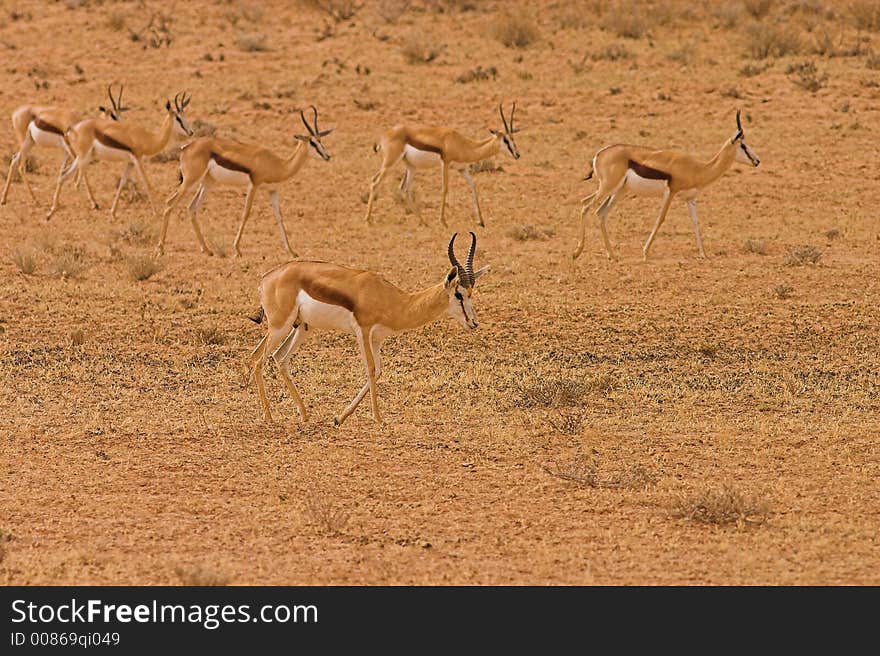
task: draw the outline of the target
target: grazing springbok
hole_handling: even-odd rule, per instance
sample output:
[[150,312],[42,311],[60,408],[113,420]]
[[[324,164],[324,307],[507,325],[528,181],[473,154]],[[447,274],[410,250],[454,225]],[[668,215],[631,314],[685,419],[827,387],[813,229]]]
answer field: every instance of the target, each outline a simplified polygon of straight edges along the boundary
[[292,256],[297,257],[290,246],[280,211],[278,187],[297,173],[306,161],[308,153],[327,162],[331,158],[320,139],[334,130],[320,131],[317,124],[318,112],[313,105],[313,125],[309,124],[301,110],[300,115],[309,135],[293,135],[299,143],[291,156],[284,159],[264,147],[211,137],[203,137],[183,146],[180,159],[180,185],[166,200],[157,252],[163,253],[170,213],[182,198],[199,185],[189,205],[189,209],[192,225],[203,252],[212,254],[202,235],[197,218],[197,212],[209,189],[213,184],[247,186],[247,193],[241,221],[233,246],[236,256],[241,256],[239,245],[246,222],[251,212],[255,194],[258,187],[268,188],[270,201],[277,220],[284,248]]
[[514,101],[509,123],[499,105],[504,131],[490,129],[491,136],[479,141],[469,139],[451,128],[401,125],[392,128],[383,134],[378,143],[374,144],[374,151],[382,153],[382,162],[379,170],[372,178],[366,214],[367,224],[372,221],[372,211],[376,190],[390,168],[403,159],[406,168],[400,187],[403,192],[407,192],[416,169],[442,168],[442,184],[440,222],[446,227],[445,211],[448,186],[448,172],[451,167],[460,173],[471,189],[475,211],[480,227],[485,225],[481,211],[475,184],[467,165],[495,156],[502,147],[514,159],[521,158],[512,135],[521,130],[514,127],[514,117],[516,106]]
[[[15,109],[12,114],[13,129],[20,147],[12,158],[0,201],[0,206],[6,203],[13,173],[17,167],[21,178],[33,202],[37,201],[26,175],[26,160],[31,149],[36,145],[52,147],[63,150],[65,155],[59,171],[63,172],[74,155],[65,135],[70,128],[83,118],[78,113],[63,108],[26,104]],[[120,119],[122,112],[129,109],[122,104],[122,87],[120,86],[118,97],[114,98],[111,84],[108,89],[111,108],[99,107],[100,117],[116,121]]]
[[701,240],[696,209],[696,197],[700,191],[719,178],[736,162],[758,167],[760,160],[745,142],[740,118],[741,112],[737,109],[736,116],[737,131],[709,161],[687,153],[619,144],[602,148],[593,158],[591,170],[583,180],[589,180],[595,172],[599,182],[598,190],[583,199],[580,217],[581,229],[580,240],[572,259],[577,258],[584,249],[586,212],[596,202],[600,202],[596,213],[599,218],[603,242],[609,259],[615,259],[607,234],[607,217],[613,205],[627,190],[638,196],[663,196],[661,208],[652,230],[643,248],[643,258],[647,260],[650,247],[667,213],[673,198],[679,195],[686,200],[700,257],[706,257]]
[[292,381],[288,367],[290,357],[308,337],[322,330],[335,330],[355,334],[368,380],[343,412],[334,418],[334,424],[340,426],[370,391],[373,417],[376,422],[381,422],[378,404],[377,383],[382,371],[380,352],[383,341],[391,335],[415,329],[448,314],[470,330],[478,327],[472,301],[475,282],[489,270],[488,266],[472,271],[477,237],[471,232],[471,244],[463,267],[454,254],[455,233],[449,242],[447,252],[452,267],[440,283],[414,293],[403,291],[375,273],[324,262],[297,261],[278,266],[264,275],[259,287],[261,308],[253,319],[256,323],[268,322],[268,331],[251,354],[251,366],[266,421],[272,419],[263,379],[263,366],[271,354],[286,387],[296,404],[302,421],[307,419],[306,409]]
[[106,161],[126,162],[126,166],[119,181],[110,210],[111,217],[115,218],[118,200],[133,167],[142,183],[151,208],[156,211],[152,196],[152,188],[147,178],[143,165],[143,159],[156,155],[165,148],[173,134],[180,138],[192,136],[193,132],[183,115],[192,97],[180,93],[175,95],[173,105],[170,100],[165,104],[166,115],[158,131],[154,132],[130,122],[114,122],[104,119],[90,119],[77,124],[68,130],[67,138],[73,149],[75,157],[70,167],[59,176],[52,206],[47,217],[51,217],[57,209],[62,186],[66,179],[80,169],[89,199],[94,209],[98,207],[89,187],[87,177],[87,166],[93,158]]

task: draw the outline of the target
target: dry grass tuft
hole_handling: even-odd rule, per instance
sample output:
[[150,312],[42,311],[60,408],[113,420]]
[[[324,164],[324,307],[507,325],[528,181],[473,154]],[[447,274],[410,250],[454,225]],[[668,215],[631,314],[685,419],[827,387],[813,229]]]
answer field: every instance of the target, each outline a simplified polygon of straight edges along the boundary
[[672,500],[672,512],[674,517],[705,524],[721,526],[735,524],[739,526],[760,524],[767,520],[768,512],[767,504],[756,496],[744,493],[724,484],[721,488],[712,488],[679,496]]
[[714,26],[725,29],[732,29],[740,23],[743,9],[741,5],[734,3],[722,2],[720,3],[712,3],[711,14],[715,20]]
[[378,4],[377,10],[380,17],[388,24],[396,24],[400,19],[408,10],[411,4],[411,0],[381,0]]
[[594,393],[605,394],[614,388],[614,378],[609,374],[602,374],[586,380],[560,377],[545,378],[541,377],[536,381],[517,381],[514,386],[514,395],[513,406],[525,409],[540,407],[568,407],[577,405],[585,398]]
[[197,329],[196,334],[198,343],[204,345],[223,345],[226,341],[226,336],[220,329],[215,326]]
[[587,487],[611,489],[642,489],[657,482],[659,478],[655,472],[638,463],[626,463],[620,468],[601,476],[599,464],[595,457],[588,457],[581,453],[577,454],[566,461],[555,461],[549,464],[541,465],[542,469],[553,477]]
[[84,343],[85,339],[84,330],[79,329],[72,331],[69,335],[69,342],[71,346],[76,347],[81,347]]
[[821,250],[814,246],[810,245],[806,245],[790,249],[784,263],[789,266],[795,266],[814,265],[818,263],[822,255]]
[[796,64],[790,64],[785,72],[792,77],[792,81],[798,86],[810,92],[815,92],[824,87],[828,78],[827,73],[820,73],[814,62],[810,61],[807,61]]
[[839,238],[843,235],[842,231],[838,228],[832,228],[824,232],[824,236],[829,240],[834,240]]
[[132,245],[141,246],[154,242],[156,238],[155,228],[147,222],[139,218],[135,218],[130,221],[119,235],[120,239]]
[[584,422],[586,418],[586,413],[578,409],[573,410],[560,410],[556,417],[548,420],[551,426],[558,432],[567,435],[579,435],[582,431]]
[[530,224],[517,224],[509,228],[506,232],[506,236],[519,241],[546,240],[554,236],[555,230],[551,227],[541,227]]
[[876,0],[856,0],[849,3],[849,11],[854,24],[857,29],[871,32],[880,31],[880,3]]
[[783,300],[790,298],[794,294],[794,289],[792,286],[785,284],[778,284],[773,287],[771,291],[776,298]]
[[309,4],[327,14],[337,23],[352,19],[364,5],[364,2],[359,3],[354,0],[307,0]]
[[782,25],[775,25],[762,22],[755,22],[745,30],[747,54],[754,59],[761,60],[773,57],[780,57],[797,54],[802,51],[802,44],[799,35],[790,27]]
[[447,46],[446,45],[425,40],[425,38],[417,35],[412,35],[407,41],[403,47],[402,51],[405,59],[409,64],[422,64],[432,62],[444,52]]
[[536,22],[532,16],[523,11],[501,14],[495,19],[490,28],[491,35],[507,47],[524,48],[538,39],[540,35]]
[[127,270],[131,278],[136,281],[143,281],[148,279],[163,269],[162,263],[157,259],[149,255],[143,254],[135,254],[127,257],[125,261]]
[[744,77],[753,77],[766,71],[771,66],[766,63],[764,64],[748,63],[739,68],[739,74]]
[[243,52],[264,52],[269,50],[266,34],[262,33],[250,33],[240,32],[236,34],[235,41],[236,47]]
[[745,240],[743,247],[744,252],[760,255],[767,255],[767,242],[763,239],[750,239]]
[[35,250],[30,248],[19,247],[14,250],[11,257],[11,260],[19,271],[26,275],[31,275],[36,271],[37,265],[37,260]]
[[607,45],[603,48],[592,53],[591,58],[596,61],[616,61],[630,59],[632,55],[631,51],[622,44],[613,43]]
[[85,255],[85,251],[80,247],[71,247],[54,255],[50,264],[50,269],[53,275],[66,279],[78,279],[88,267]]
[[761,19],[768,15],[773,5],[773,0],[742,0],[742,5],[746,12],[756,19]]
[[460,83],[469,83],[475,81],[493,80],[497,77],[498,71],[494,65],[484,69],[480,64],[473,69],[466,71],[455,78],[455,82]]
[[699,354],[709,358],[714,358],[718,353],[718,345],[706,342],[702,342],[697,347],[697,351]]
[[231,580],[229,576],[216,570],[210,569],[200,565],[190,567],[188,566],[180,566],[175,568],[175,572],[183,585],[188,586],[204,587],[219,586],[227,586]]
[[350,514],[341,506],[337,509],[333,502],[329,500],[312,496],[306,500],[304,514],[308,522],[314,526],[323,535],[333,536],[341,534],[350,519]]

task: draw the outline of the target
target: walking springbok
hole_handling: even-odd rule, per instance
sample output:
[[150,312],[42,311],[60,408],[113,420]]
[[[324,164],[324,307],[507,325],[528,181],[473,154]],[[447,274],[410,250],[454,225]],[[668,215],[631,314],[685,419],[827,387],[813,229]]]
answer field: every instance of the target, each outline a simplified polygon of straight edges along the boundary
[[265,274],[259,286],[261,308],[253,319],[256,323],[268,322],[268,331],[251,354],[251,373],[254,377],[266,421],[272,419],[263,379],[263,367],[270,354],[274,359],[286,388],[295,401],[302,421],[307,419],[306,409],[292,381],[288,367],[290,357],[308,337],[321,330],[333,330],[353,333],[357,339],[368,380],[343,412],[334,418],[334,424],[340,426],[370,391],[373,417],[376,422],[381,422],[378,404],[377,383],[382,371],[380,352],[383,341],[391,335],[415,329],[448,314],[470,330],[478,327],[472,301],[475,282],[489,270],[488,266],[472,271],[477,237],[471,232],[471,244],[463,267],[454,254],[455,233],[449,242],[447,252],[452,267],[440,283],[414,293],[404,291],[374,273],[324,262],[296,261],[279,266]]
[[277,220],[284,248],[292,256],[297,257],[290,246],[280,211],[278,187],[297,173],[304,164],[308,154],[329,162],[330,157],[321,140],[334,130],[319,130],[317,122],[318,113],[315,107],[310,106],[314,114],[312,126],[306,119],[304,113],[300,111],[302,121],[308,131],[308,135],[293,135],[299,143],[290,158],[281,158],[264,147],[210,137],[199,138],[183,146],[180,159],[180,183],[178,189],[166,200],[157,252],[163,253],[170,213],[183,197],[199,185],[189,205],[191,222],[202,251],[212,256],[211,251],[204,239],[197,220],[197,212],[208,191],[213,184],[247,186],[247,193],[241,221],[233,246],[236,256],[242,256],[239,247],[245,224],[251,212],[256,189],[261,186],[268,187],[270,201]]
[[86,170],[92,158],[108,161],[117,161],[126,163],[110,208],[111,217],[115,218],[118,200],[133,167],[143,185],[151,208],[156,211],[152,196],[152,189],[143,166],[143,159],[156,155],[165,148],[173,133],[180,138],[192,136],[193,132],[183,115],[192,98],[185,93],[178,93],[174,98],[173,106],[170,100],[165,105],[166,115],[158,131],[152,132],[136,124],[116,122],[103,119],[90,119],[79,123],[68,130],[67,137],[75,156],[72,165],[58,177],[52,206],[46,219],[50,218],[58,208],[62,186],[69,176],[80,169],[89,200],[93,208],[98,207],[89,187]]
[[469,139],[451,128],[401,125],[388,130],[374,146],[374,151],[382,153],[382,161],[379,171],[372,177],[366,216],[367,223],[371,223],[373,206],[376,190],[390,168],[403,159],[406,168],[400,187],[404,194],[408,190],[415,170],[442,167],[442,183],[440,221],[446,227],[445,211],[448,186],[448,172],[451,167],[460,173],[470,188],[479,225],[485,226],[474,181],[468,169],[467,164],[487,159],[496,155],[502,147],[514,159],[521,158],[512,135],[521,130],[514,127],[514,117],[516,106],[514,101],[508,124],[501,105],[499,109],[504,128],[503,132],[490,128],[491,136],[481,141]]
[[719,178],[736,162],[757,167],[761,161],[745,142],[740,116],[741,112],[737,109],[736,116],[737,131],[710,160],[706,161],[687,153],[628,145],[614,145],[603,148],[594,156],[591,170],[583,180],[589,180],[595,172],[599,182],[598,190],[583,199],[580,216],[581,228],[580,241],[573,255],[574,260],[583,252],[585,237],[585,214],[595,201],[600,203],[596,213],[599,218],[603,242],[609,259],[615,259],[607,234],[607,217],[613,205],[627,190],[638,196],[663,196],[661,208],[652,230],[643,248],[643,258],[647,260],[650,247],[666,215],[673,198],[680,194],[687,203],[700,256],[706,258],[701,239],[696,210],[696,197],[700,191]]
[[[20,147],[12,158],[0,201],[0,206],[6,203],[13,173],[18,168],[20,177],[28,192],[33,203],[37,201],[26,175],[25,166],[29,152],[36,145],[47,146],[63,150],[65,155],[58,174],[66,168],[68,163],[74,156],[66,137],[66,131],[83,118],[76,112],[56,107],[27,104],[15,109],[12,114],[13,129]],[[116,121],[120,119],[122,112],[129,109],[122,104],[122,87],[120,86],[118,97],[114,99],[112,85],[108,89],[111,108],[99,107],[100,117]]]

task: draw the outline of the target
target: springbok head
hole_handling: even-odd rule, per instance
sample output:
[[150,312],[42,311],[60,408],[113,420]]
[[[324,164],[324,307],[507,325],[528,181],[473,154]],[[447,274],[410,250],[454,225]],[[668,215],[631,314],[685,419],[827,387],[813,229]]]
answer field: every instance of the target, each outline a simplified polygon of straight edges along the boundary
[[731,139],[731,144],[736,147],[735,154],[735,160],[739,163],[749,165],[756,167],[760,164],[760,160],[757,155],[746,143],[744,137],[744,132],[741,123],[741,110],[737,110],[736,115],[737,132]]
[[503,148],[512,159],[519,159],[520,155],[514,140],[513,135],[522,129],[514,127],[514,118],[516,106],[516,102],[514,102],[509,117],[509,123],[504,114],[503,108],[503,104],[499,104],[499,109],[504,129],[505,130],[501,131],[490,129],[490,132],[500,141]]
[[173,128],[175,133],[180,137],[191,137],[194,133],[183,114],[191,100],[191,96],[184,91],[175,95],[173,105],[171,101],[166,101],[166,109],[173,119]]
[[311,125],[307,120],[303,111],[300,111],[301,119],[308,132],[308,135],[294,135],[295,139],[305,143],[309,150],[309,154],[328,162],[332,158],[324,146],[321,139],[325,136],[333,132],[334,128],[328,129],[323,131],[319,130],[317,122],[318,116],[318,112],[314,105],[310,106],[313,113],[313,120]]
[[472,295],[476,281],[489,270],[489,265],[485,266],[475,272],[473,268],[473,260],[476,248],[477,239],[474,233],[470,232],[471,242],[464,267],[460,263],[454,254],[454,244],[457,234],[453,234],[448,245],[448,255],[452,268],[445,277],[445,287],[449,297],[448,314],[457,320],[464,326],[471,329],[477,328],[478,324],[472,301]]
[[130,108],[123,105],[122,98],[123,87],[120,83],[119,93],[114,99],[112,84],[107,89],[111,107],[99,106],[99,110],[103,117],[117,121],[121,120],[123,112],[128,110]]

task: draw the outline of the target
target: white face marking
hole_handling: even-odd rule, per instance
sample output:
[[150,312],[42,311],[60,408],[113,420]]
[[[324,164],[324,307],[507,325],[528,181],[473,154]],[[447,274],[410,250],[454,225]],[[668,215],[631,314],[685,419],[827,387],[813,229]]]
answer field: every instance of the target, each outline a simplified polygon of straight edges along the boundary
[[345,308],[337,305],[320,302],[301,289],[297,296],[299,322],[309,325],[309,329],[332,330],[353,333],[355,321],[352,313]]
[[321,141],[311,136],[307,144],[309,154],[317,159],[328,161],[331,157],[323,145]]
[[471,297],[464,288],[457,284],[449,290],[449,300],[448,313],[465,327],[472,329],[477,328],[478,324],[476,314],[472,302]]
[[93,142],[93,148],[92,152],[94,157],[100,160],[107,161],[120,161],[131,162],[131,154],[128,150],[112,148],[106,146],[95,139]]
[[64,149],[65,147],[63,139],[59,134],[39,129],[32,121],[29,125],[29,130],[32,140],[38,145]]
[[736,144],[735,159],[738,163],[754,166],[758,166],[760,160],[757,155],[743,140]]
[[631,169],[627,169],[625,186],[627,190],[638,196],[661,196],[665,193],[667,186],[666,181],[646,178],[640,176]]
[[426,169],[439,167],[441,163],[441,159],[439,154],[429,151],[425,151],[417,149],[407,143],[404,149],[404,157],[408,165],[413,168],[420,169]]
[[213,159],[209,159],[207,169],[208,175],[217,183],[222,185],[241,186],[245,186],[249,184],[250,180],[249,176],[244,172],[228,169],[220,165]]
[[185,137],[192,136],[192,131],[185,118],[182,114],[175,114],[173,118],[173,132],[179,137]]

